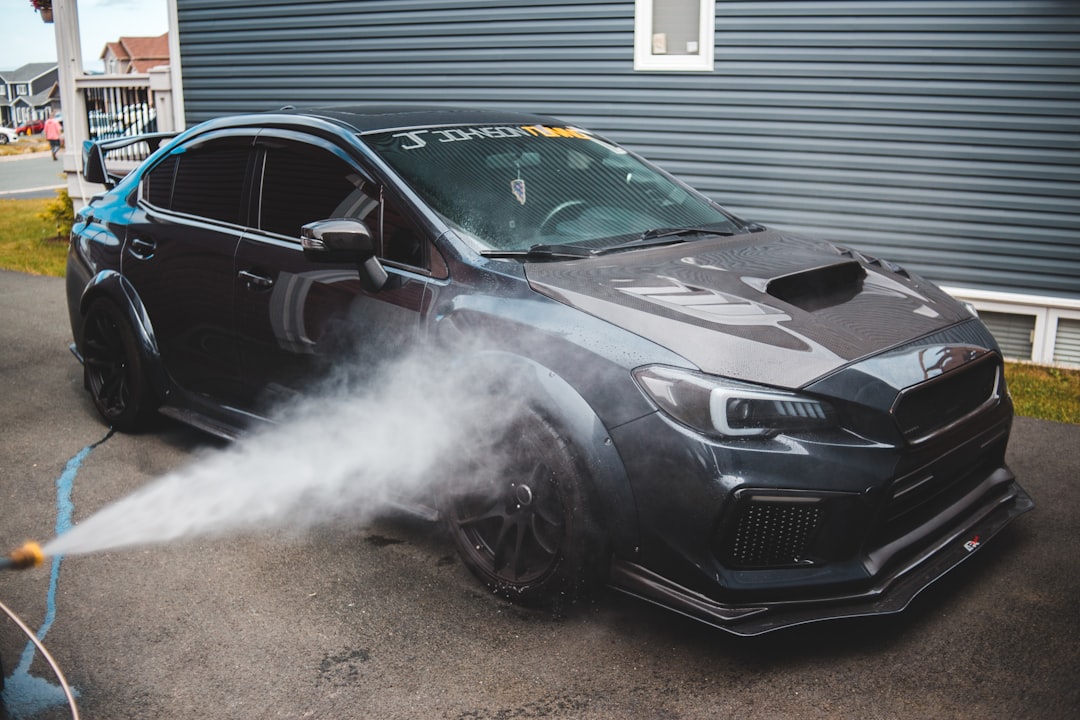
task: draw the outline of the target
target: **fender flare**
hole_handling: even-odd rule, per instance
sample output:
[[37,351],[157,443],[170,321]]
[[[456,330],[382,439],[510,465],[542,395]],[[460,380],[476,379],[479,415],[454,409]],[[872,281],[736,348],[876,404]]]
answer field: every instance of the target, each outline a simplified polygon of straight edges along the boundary
[[576,450],[585,467],[590,484],[588,490],[595,520],[603,530],[612,553],[618,557],[634,557],[637,551],[639,534],[637,509],[629,479],[622,460],[607,429],[584,397],[566,380],[553,370],[529,358],[503,350],[481,350],[459,359],[455,364],[466,363],[475,368],[494,368],[489,377],[497,377],[499,373],[508,372],[522,381],[517,387],[527,388],[526,403],[554,423]]
[[85,317],[92,303],[100,298],[110,299],[125,314],[136,337],[150,385],[162,400],[170,394],[172,385],[162,363],[159,348],[149,316],[143,303],[129,280],[115,270],[102,270],[92,277],[81,293],[79,304],[79,312]]

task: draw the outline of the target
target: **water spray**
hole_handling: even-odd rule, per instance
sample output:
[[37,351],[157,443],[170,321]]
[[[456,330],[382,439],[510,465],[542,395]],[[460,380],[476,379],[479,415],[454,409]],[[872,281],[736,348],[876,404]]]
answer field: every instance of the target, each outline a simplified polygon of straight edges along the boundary
[[39,544],[30,540],[22,546],[12,551],[6,556],[0,558],[0,570],[5,569],[17,570],[26,569],[39,566],[44,562],[45,557]]

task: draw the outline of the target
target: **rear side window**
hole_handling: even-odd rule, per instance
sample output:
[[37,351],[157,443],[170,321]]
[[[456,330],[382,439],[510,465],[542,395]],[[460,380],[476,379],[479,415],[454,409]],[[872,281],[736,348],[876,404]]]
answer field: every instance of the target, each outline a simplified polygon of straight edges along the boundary
[[160,208],[235,224],[243,223],[246,192],[245,182],[252,145],[251,138],[226,137],[207,141],[183,148],[167,157],[149,172],[144,180],[142,196],[149,203]]
[[143,197],[148,202],[156,207],[167,209],[171,208],[171,202],[172,188],[175,170],[179,155],[170,155],[150,171],[144,179]]

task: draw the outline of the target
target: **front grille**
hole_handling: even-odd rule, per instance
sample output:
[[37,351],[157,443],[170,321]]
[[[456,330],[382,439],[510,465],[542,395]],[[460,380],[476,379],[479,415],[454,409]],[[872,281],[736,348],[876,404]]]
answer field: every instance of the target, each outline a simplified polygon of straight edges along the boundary
[[906,438],[913,441],[920,440],[976,411],[985,404],[997,398],[1000,391],[999,377],[1001,372],[1000,362],[995,354],[988,354],[981,359],[914,387],[902,393],[893,409],[893,414],[900,429]]
[[821,503],[814,499],[801,498],[765,499],[752,498],[738,506],[733,531],[724,542],[728,564],[737,567],[779,567],[807,564],[806,552],[818,528],[822,516]]
[[976,488],[997,468],[1003,465],[1009,426],[997,427],[958,446],[926,465],[897,479],[892,485],[884,511],[872,542],[875,546],[886,544],[931,521],[947,508]]

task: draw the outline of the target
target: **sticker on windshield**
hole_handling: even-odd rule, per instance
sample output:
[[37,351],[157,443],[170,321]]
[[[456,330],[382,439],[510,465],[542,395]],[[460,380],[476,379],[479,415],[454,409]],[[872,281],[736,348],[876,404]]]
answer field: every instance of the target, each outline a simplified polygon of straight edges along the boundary
[[393,134],[392,137],[403,139],[400,150],[414,150],[426,147],[430,143],[440,143],[520,137],[593,139],[589,134],[576,128],[539,125],[522,126],[464,127],[433,130],[414,130]]

